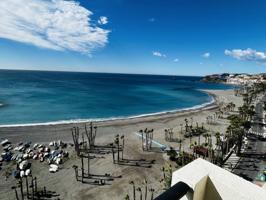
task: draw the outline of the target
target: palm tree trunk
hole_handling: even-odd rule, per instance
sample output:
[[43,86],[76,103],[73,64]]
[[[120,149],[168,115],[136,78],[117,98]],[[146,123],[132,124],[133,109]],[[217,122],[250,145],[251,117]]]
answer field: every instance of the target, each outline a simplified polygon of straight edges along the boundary
[[77,166],[73,166],[73,167],[75,171],[75,176],[77,182],[78,180],[78,171]]
[[83,184],[84,172],[84,166],[83,155],[81,156],[81,160],[82,168],[81,166],[82,176],[82,180],[81,180]]
[[26,181],[26,186],[27,198],[29,198],[29,193],[28,184],[28,180],[27,176],[25,177]]
[[112,146],[112,150],[113,162],[115,165],[115,157],[114,150],[114,146]]
[[90,156],[88,152],[88,159],[87,163],[88,167],[87,165],[87,172],[89,178],[90,175]]
[[37,178],[35,176],[34,180],[35,184],[35,192],[37,195]]
[[118,139],[118,153],[117,151],[118,155],[117,153],[117,158],[118,164],[120,160],[119,155],[120,154],[119,147],[119,136]]
[[32,193],[32,198],[31,199],[33,200],[34,198],[34,186],[33,177],[31,177],[31,181]]
[[123,161],[123,157],[124,145],[124,138],[123,136],[122,147],[122,159]]
[[229,138],[228,136],[226,143],[227,141],[226,148],[226,153],[230,152],[229,151]]
[[136,198],[136,195],[135,184],[133,184],[133,200],[137,199]]
[[145,186],[145,194],[144,199],[147,200],[147,183]]
[[23,186],[22,178],[20,178],[19,183],[20,187],[21,195],[22,200],[24,200]]
[[144,144],[143,131],[142,134],[142,148],[144,151]]
[[19,200],[18,193],[15,186],[11,188],[14,189],[16,198],[16,200]]
[[153,200],[153,190],[151,193],[151,200]]
[[198,144],[200,147],[200,136],[199,134],[198,140]]

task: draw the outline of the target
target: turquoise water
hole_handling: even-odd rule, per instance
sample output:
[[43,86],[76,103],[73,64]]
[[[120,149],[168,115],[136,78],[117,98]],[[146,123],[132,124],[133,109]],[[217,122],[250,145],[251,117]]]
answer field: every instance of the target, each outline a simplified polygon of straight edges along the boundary
[[104,119],[136,116],[189,108],[210,102],[213,99],[207,94],[197,89],[229,89],[233,87],[221,84],[209,84],[200,82],[201,77],[175,76],[139,75],[117,74],[93,73],[59,72],[27,71],[16,71],[0,70],[0,124],[20,124],[54,122],[59,122],[71,120]]

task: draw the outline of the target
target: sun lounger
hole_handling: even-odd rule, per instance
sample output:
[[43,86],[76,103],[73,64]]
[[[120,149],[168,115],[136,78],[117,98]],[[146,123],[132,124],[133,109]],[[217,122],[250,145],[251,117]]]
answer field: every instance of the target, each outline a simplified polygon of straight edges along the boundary
[[27,160],[22,161],[19,165],[19,169],[21,170],[25,170],[28,166],[29,164]]
[[31,170],[29,169],[28,168],[25,172],[25,176],[29,176],[31,174]]
[[50,164],[49,172],[54,173],[58,171],[58,166],[54,164]]
[[3,146],[8,145],[6,144],[10,144],[11,143],[7,140],[9,139],[6,139],[2,141],[1,144]]

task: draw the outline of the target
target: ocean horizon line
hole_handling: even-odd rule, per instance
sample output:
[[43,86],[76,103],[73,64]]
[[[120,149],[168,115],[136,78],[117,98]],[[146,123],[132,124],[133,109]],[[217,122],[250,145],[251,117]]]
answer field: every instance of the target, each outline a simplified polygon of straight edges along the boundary
[[0,71],[16,71],[41,72],[54,72],[71,73],[84,73],[101,74],[111,74],[120,75],[118,74],[125,75],[139,75],[156,76],[165,76],[170,77],[175,76],[180,77],[184,76],[185,77],[203,77],[209,74],[200,75],[196,75],[182,74],[156,74],[140,73],[136,73],[118,72],[109,72],[91,71],[81,71],[63,70],[54,70],[36,69],[9,69],[1,68]]

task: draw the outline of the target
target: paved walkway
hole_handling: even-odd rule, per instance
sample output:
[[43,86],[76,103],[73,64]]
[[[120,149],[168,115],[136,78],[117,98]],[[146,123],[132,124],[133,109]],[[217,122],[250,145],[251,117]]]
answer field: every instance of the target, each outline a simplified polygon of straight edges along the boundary
[[[241,148],[242,157],[239,161],[238,164],[233,171],[233,173],[238,175],[250,181],[257,181],[259,175],[261,175],[265,170],[266,162],[265,158],[266,146],[266,141],[262,140],[257,136],[261,135],[265,135],[265,131],[263,127],[258,124],[252,124],[251,132],[255,134],[249,134],[246,143],[244,151]],[[256,115],[258,118],[254,120],[260,120],[258,121],[263,122],[264,112],[263,105],[264,105],[263,101],[266,101],[265,97],[262,98],[264,99],[259,99],[256,103],[255,101],[256,107],[255,107],[257,115]]]

